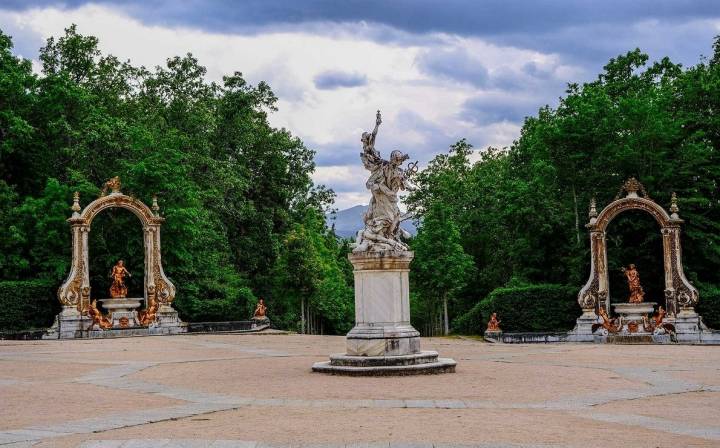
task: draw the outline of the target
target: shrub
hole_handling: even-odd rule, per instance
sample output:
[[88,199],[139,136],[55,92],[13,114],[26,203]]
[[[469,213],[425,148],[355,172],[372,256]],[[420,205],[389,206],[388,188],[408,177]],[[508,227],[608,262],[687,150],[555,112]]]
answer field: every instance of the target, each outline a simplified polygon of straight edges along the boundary
[[711,288],[707,289],[704,289],[699,292],[699,301],[697,307],[697,311],[702,317],[705,324],[709,327],[716,330],[720,329],[720,288]]
[[51,325],[55,315],[59,312],[60,306],[56,298],[56,291],[54,283],[46,280],[30,280],[28,281],[0,281],[0,331],[13,331],[47,327]]
[[572,329],[581,311],[576,301],[577,287],[552,284],[539,284],[537,285],[526,285],[498,288],[494,290],[485,298],[464,315],[457,319],[453,327],[454,332],[462,334],[482,334],[491,313],[496,312],[504,332],[537,332],[566,331]]
[[209,322],[228,321],[249,320],[252,316],[257,300],[250,289],[246,287],[239,287],[235,297],[221,297],[214,299],[201,300],[178,293],[178,297],[173,305],[179,312],[181,319],[188,322]]

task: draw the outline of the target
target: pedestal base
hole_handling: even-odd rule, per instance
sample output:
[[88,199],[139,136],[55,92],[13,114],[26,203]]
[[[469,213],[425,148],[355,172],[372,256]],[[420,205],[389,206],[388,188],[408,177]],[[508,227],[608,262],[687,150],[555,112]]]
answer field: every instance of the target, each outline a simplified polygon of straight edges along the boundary
[[[105,338],[158,335],[180,334],[187,332],[187,325],[180,320],[177,311],[167,306],[165,311],[158,311],[156,321],[145,327],[138,325],[136,311],[113,311],[111,318],[115,327],[108,329],[100,329],[88,316],[82,316],[74,307],[66,307],[56,318],[54,324],[44,335],[42,339],[68,339],[91,338]],[[125,319],[127,319],[127,325],[124,325]]]
[[348,258],[354,267],[355,293],[355,326],[346,336],[346,354],[331,355],[330,361],[313,364],[312,371],[339,375],[366,376],[406,375],[455,372],[456,362],[450,359],[438,358],[437,352],[421,352],[419,333],[410,323],[409,290],[409,265],[413,257],[413,252],[388,251],[350,254]]
[[503,332],[501,331],[494,331],[486,330],[484,333],[484,338],[486,341],[493,342],[502,342],[502,338]]
[[568,333],[567,342],[595,342],[595,337],[592,330],[593,326],[598,323],[598,317],[592,309],[588,310],[584,310],[583,314],[576,320],[576,325],[574,329]]
[[357,376],[399,376],[423,374],[455,373],[456,362],[451,359],[439,358],[436,351],[423,351],[415,354],[395,356],[353,356],[342,354],[330,355],[330,361],[316,363],[312,366],[313,371],[336,375]]
[[364,324],[358,324],[346,335],[346,341],[347,355],[354,356],[399,356],[420,353],[420,337],[419,332],[410,325],[404,324],[378,324],[374,325]]

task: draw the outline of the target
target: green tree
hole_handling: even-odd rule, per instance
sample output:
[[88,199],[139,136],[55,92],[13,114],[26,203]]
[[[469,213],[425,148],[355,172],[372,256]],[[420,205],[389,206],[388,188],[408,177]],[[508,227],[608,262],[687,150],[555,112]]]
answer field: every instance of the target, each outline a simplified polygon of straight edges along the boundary
[[442,203],[432,203],[425,211],[420,229],[417,236],[413,241],[412,247],[415,252],[416,256],[412,271],[414,283],[420,288],[420,296],[427,300],[426,309],[432,310],[441,307],[443,319],[443,334],[449,334],[449,320],[448,302],[454,298],[467,284],[468,278],[472,275],[473,263],[472,257],[465,253],[461,244],[460,231],[451,216],[446,205]]
[[[169,58],[163,66],[148,69],[100,52],[98,39],[82,35],[73,24],[63,35],[50,38],[40,52],[42,75],[33,75],[30,62],[12,55],[12,40],[0,31],[0,200],[0,220],[8,230],[0,238],[0,261],[4,280],[46,278],[58,284],[66,274],[70,257],[70,231],[66,222],[73,191],[80,191],[83,206],[96,197],[103,182],[117,174],[122,178],[123,191],[147,202],[157,193],[163,216],[163,256],[166,272],[179,289],[175,305],[186,320],[248,318],[258,295],[266,295],[289,236],[304,226],[321,262],[313,297],[347,298],[348,284],[337,253],[339,242],[329,239],[321,215],[332,192],[314,188],[311,179],[314,152],[286,130],[271,128],[267,116],[275,111],[277,99],[267,84],[249,85],[238,71],[225,77],[221,83],[206,82],[206,69],[190,54]],[[105,263],[118,258],[142,262],[142,241],[122,243],[118,235],[138,236],[134,217],[110,212],[93,221],[90,247],[94,282],[93,294],[103,294]],[[285,292],[274,297],[276,309],[290,308],[290,302],[305,288],[302,283],[285,282]],[[329,313],[328,332],[348,325],[349,317]],[[332,261],[324,271],[326,259]]]

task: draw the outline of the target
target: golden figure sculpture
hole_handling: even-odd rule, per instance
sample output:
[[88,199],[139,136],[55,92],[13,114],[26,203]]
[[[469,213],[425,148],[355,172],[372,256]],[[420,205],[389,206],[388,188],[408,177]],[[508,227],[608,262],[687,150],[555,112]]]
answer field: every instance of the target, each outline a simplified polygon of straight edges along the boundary
[[639,274],[634,264],[630,264],[627,269],[623,267],[621,270],[628,280],[628,284],[630,293],[629,302],[632,303],[642,303],[644,299],[644,292],[640,282]]
[[267,308],[262,298],[260,298],[255,310],[254,314],[253,319],[258,320],[264,320],[267,318],[266,315]]
[[102,314],[98,308],[97,309],[96,301],[92,301],[86,310],[87,315],[93,320],[93,326],[98,325],[102,329],[108,329],[112,327],[112,324],[108,318]]
[[675,334],[675,329],[674,325],[665,322],[664,319],[667,314],[666,310],[661,306],[659,306],[657,312],[653,315],[651,320],[644,316],[643,317],[643,326],[645,331],[650,332],[664,334]]
[[598,328],[604,328],[610,333],[615,333],[619,332],[621,328],[618,324],[616,320],[610,319],[607,313],[603,307],[600,307],[597,313],[600,318],[602,319],[602,323],[593,325],[592,330],[593,334]]
[[101,192],[101,196],[105,196],[109,188],[112,193],[120,193],[121,183],[119,176],[115,176],[106,182],[105,183]]
[[487,324],[487,331],[493,332],[497,332],[501,331],[500,326],[499,327],[500,322],[497,318],[497,314],[493,312]]
[[139,323],[143,326],[147,326],[156,321],[159,304],[157,300],[150,299],[150,303],[146,310],[142,310],[138,312],[138,319]]
[[665,317],[667,313],[666,312],[662,306],[659,306],[657,311],[653,318],[655,326],[656,327],[658,327],[662,325],[664,318]]
[[113,267],[110,276],[113,280],[112,284],[110,288],[110,294],[112,298],[125,298],[128,291],[124,281],[125,276],[131,277],[130,272],[125,268],[123,260],[119,260]]

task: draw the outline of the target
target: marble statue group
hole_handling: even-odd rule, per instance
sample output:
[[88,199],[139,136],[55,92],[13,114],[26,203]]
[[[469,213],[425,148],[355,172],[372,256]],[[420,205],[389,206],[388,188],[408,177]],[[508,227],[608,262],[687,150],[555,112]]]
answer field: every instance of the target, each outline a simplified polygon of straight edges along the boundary
[[382,122],[379,110],[376,116],[376,122],[373,132],[363,132],[361,139],[364,151],[359,155],[365,168],[371,173],[366,183],[366,187],[372,194],[367,211],[364,216],[364,228],[358,231],[355,246],[352,252],[357,253],[369,251],[377,251],[396,250],[405,251],[409,248],[401,239],[411,236],[399,226],[402,220],[408,219],[410,215],[402,215],[398,205],[399,200],[398,193],[402,190],[409,190],[413,188],[409,178],[417,171],[417,163],[411,164],[409,168],[403,170],[402,165],[410,157],[398,150],[391,151],[389,160],[384,160],[375,146],[376,139],[379,127]]

